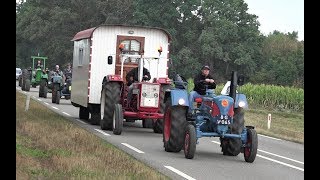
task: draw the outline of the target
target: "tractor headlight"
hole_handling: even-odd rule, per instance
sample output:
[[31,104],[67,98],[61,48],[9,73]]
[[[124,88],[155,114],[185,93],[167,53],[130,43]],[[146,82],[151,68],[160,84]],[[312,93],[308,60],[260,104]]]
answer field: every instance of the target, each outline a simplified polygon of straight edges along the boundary
[[185,100],[181,98],[181,99],[178,100],[178,104],[180,105],[184,105],[185,104]]
[[158,97],[158,93],[154,93],[154,97],[157,98]]
[[243,101],[240,101],[239,103],[239,107],[243,107],[247,104]]

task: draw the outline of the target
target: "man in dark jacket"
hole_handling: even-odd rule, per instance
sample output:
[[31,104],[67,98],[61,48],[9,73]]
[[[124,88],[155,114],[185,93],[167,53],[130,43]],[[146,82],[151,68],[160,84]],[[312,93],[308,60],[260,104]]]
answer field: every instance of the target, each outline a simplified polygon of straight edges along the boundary
[[[129,86],[128,95],[127,99],[128,99],[129,102],[131,100],[133,85],[131,85],[135,82],[139,81],[138,78],[138,67],[137,67],[135,68],[134,68],[130,71],[128,72],[126,76],[127,86]],[[147,81],[151,79],[151,76],[149,70],[143,67],[143,79],[141,79]]]
[[206,84],[208,87],[208,89],[214,89],[216,88],[216,84],[213,79],[213,77],[209,74],[210,68],[210,67],[206,65],[201,68],[201,73],[198,74],[194,79],[194,87],[193,91],[190,92],[189,99],[189,113],[192,113],[194,108],[194,99],[201,96],[206,94]]

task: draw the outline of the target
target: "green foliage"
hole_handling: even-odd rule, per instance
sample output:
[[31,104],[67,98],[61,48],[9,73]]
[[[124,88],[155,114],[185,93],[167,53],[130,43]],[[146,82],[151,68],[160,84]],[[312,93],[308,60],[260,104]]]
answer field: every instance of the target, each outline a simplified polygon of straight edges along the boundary
[[190,0],[186,1],[164,0],[153,1],[145,0],[124,0],[120,1],[114,0],[72,0],[68,1],[60,0],[43,1],[35,0],[29,0],[23,3],[16,3],[16,65],[20,67],[25,68],[31,65],[30,56],[39,54],[43,56],[48,56],[48,67],[52,68],[56,63],[63,65],[72,61],[73,45],[72,39],[77,32],[104,24],[125,24],[160,27],[165,29],[173,36],[170,45],[170,56],[174,67],[169,67],[169,76],[175,75],[175,71],[187,78],[193,78],[203,64],[209,65],[214,70],[213,74],[217,81],[225,82],[230,76],[231,71],[236,71],[246,76],[247,80],[252,83],[276,84],[286,86],[304,87],[304,43],[297,40],[298,32],[283,33],[276,30],[267,36],[262,35],[259,30],[260,25],[256,15],[248,13],[248,7],[244,0]]

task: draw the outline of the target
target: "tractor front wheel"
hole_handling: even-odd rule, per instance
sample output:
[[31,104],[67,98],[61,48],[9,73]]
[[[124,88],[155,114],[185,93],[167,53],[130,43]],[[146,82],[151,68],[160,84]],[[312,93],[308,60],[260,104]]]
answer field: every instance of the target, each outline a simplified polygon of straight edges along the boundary
[[122,105],[120,104],[115,104],[113,118],[113,134],[118,135],[120,135],[122,131],[123,125],[123,116]]
[[246,162],[252,163],[255,159],[257,153],[258,143],[258,139],[256,131],[253,129],[247,129],[247,141],[244,148],[244,158]]
[[184,150],[185,158],[189,159],[193,159],[196,149],[196,140],[197,142],[196,136],[196,132],[195,128],[192,124],[188,124],[187,128],[186,126],[185,137]]

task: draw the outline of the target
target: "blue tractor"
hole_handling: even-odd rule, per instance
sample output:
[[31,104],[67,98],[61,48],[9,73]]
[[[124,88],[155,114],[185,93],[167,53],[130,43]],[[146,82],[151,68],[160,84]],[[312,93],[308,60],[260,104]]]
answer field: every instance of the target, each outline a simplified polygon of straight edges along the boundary
[[194,100],[195,107],[192,116],[188,116],[189,100],[187,88],[187,83],[183,77],[177,75],[173,82],[176,87],[166,92],[164,100],[166,104],[164,117],[163,136],[164,147],[166,152],[180,152],[183,148],[186,159],[192,159],[194,156],[199,138],[206,137],[220,137],[220,145],[223,155],[236,156],[240,153],[243,153],[245,161],[250,163],[254,161],[256,156],[258,145],[258,141],[257,134],[253,126],[244,126],[244,109],[248,107],[247,104],[246,96],[237,92],[237,87],[243,85],[244,81],[243,76],[237,76],[237,72],[233,71],[231,80],[225,85],[230,84],[222,95],[217,95],[211,90],[207,90],[207,94]]

